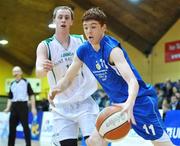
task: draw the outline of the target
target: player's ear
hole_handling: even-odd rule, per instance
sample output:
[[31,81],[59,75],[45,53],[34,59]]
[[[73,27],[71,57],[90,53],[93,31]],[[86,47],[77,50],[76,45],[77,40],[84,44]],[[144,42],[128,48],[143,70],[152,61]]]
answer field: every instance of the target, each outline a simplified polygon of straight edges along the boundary
[[102,27],[104,32],[106,31],[107,27],[106,23],[105,25],[104,23]]

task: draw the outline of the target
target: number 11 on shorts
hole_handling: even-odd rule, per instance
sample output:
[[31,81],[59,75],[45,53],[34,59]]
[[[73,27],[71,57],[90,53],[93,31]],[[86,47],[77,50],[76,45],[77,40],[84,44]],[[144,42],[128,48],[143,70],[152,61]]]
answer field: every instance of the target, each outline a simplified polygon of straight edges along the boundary
[[[148,126],[145,124],[143,125],[143,129],[145,129],[145,131],[148,135],[149,134],[153,133],[151,134],[156,135],[154,127],[152,124]],[[151,133],[149,132],[151,131]]]

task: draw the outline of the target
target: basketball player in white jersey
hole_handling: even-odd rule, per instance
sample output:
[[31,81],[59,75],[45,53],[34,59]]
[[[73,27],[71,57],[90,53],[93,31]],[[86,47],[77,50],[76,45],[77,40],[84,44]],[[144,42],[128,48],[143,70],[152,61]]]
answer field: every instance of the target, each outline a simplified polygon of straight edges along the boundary
[[[85,139],[86,139],[90,136],[95,126],[95,121],[99,110],[98,106],[91,96],[95,92],[97,88],[97,83],[95,79],[87,67],[83,65],[80,72],[79,72],[69,88],[62,93],[58,94],[53,101],[52,111],[54,119],[54,137],[58,142],[62,146],[77,146],[78,135],[79,127]],[[61,6],[54,9],[53,20],[56,26],[55,33],[52,37],[45,40],[40,43],[37,48],[36,73],[38,77],[44,77],[47,75],[49,83],[51,89],[53,89],[57,83],[58,80],[64,76],[66,71],[72,62],[76,50],[83,42],[83,36],[79,35],[70,35],[70,28],[73,22],[73,13],[72,9],[66,6]]]

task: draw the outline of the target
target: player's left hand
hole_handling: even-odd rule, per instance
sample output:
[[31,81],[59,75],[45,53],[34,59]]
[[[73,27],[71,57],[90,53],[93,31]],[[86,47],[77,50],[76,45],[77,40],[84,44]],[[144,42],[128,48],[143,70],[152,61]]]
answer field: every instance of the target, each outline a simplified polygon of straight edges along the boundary
[[55,105],[53,101],[54,97],[55,99],[56,94],[60,92],[61,91],[57,88],[53,88],[55,89],[52,89],[49,91],[48,98],[49,103],[54,107],[55,107]]
[[60,92],[60,89],[56,88],[50,90],[48,95],[48,99],[53,100],[55,98],[56,94]]

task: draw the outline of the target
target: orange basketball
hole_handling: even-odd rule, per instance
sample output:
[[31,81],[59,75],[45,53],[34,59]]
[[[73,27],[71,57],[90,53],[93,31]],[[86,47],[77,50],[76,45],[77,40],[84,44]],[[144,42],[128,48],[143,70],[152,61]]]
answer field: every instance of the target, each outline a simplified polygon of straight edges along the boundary
[[131,124],[128,121],[128,116],[126,112],[121,112],[122,107],[118,106],[110,106],[105,108],[100,112],[100,113],[96,121],[96,128],[99,133],[105,140],[110,141],[116,141],[121,139],[126,136],[131,128]]

